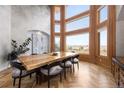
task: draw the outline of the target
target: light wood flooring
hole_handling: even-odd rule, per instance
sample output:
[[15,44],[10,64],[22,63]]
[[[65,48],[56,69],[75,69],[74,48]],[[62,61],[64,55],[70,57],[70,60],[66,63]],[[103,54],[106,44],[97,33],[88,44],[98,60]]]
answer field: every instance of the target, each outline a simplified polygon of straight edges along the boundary
[[[112,88],[117,87],[115,83],[115,81],[111,73],[105,69],[97,65],[86,62],[80,62],[80,67],[78,71],[76,64],[75,67],[75,73],[72,74],[68,73],[67,78],[65,81],[64,78],[62,83],[59,82],[59,76],[52,79],[51,80],[51,88]],[[13,79],[12,81],[11,74],[11,69],[7,69],[7,70],[0,72],[0,87],[5,88],[13,88],[12,83]],[[31,79],[30,79],[29,75],[28,77],[22,79],[22,83],[21,87],[26,88],[47,88],[47,82],[43,82],[42,84],[36,84],[35,80],[35,76],[33,75]],[[18,81],[17,79],[15,88],[17,87]]]

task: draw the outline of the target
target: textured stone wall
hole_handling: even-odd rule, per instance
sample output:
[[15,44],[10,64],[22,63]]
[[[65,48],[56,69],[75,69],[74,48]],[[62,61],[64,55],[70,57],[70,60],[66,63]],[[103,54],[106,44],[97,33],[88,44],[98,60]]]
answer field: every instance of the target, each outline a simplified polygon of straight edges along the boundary
[[[50,33],[50,8],[49,6],[39,5],[23,5],[19,6],[12,6],[11,9],[11,38],[15,40],[18,40],[16,41],[20,44],[28,37],[30,37],[30,35],[29,31],[32,30],[38,30],[43,31],[47,33]],[[26,52],[29,54],[32,52],[30,51]],[[31,45],[28,46],[31,48]],[[50,42],[45,42],[48,43]]]
[[[10,52],[11,48],[11,39],[12,39],[16,40],[20,45],[28,36],[29,38],[29,30],[40,30],[45,32],[50,33],[50,10],[49,6],[39,5],[21,5],[5,6],[7,5],[3,6],[0,5],[0,71],[8,67],[9,66],[9,62],[6,61],[6,55]],[[49,43],[48,41],[47,43]]]

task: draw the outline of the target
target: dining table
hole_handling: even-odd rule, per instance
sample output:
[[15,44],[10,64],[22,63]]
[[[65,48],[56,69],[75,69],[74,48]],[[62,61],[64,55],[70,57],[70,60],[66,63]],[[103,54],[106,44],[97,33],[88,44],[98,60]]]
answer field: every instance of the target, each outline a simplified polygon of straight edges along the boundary
[[51,64],[58,61],[62,61],[64,59],[78,55],[80,55],[78,53],[70,52],[53,52],[51,53],[43,54],[29,55],[23,55],[18,57],[19,61],[23,64],[27,71],[28,71],[39,68],[42,66]]

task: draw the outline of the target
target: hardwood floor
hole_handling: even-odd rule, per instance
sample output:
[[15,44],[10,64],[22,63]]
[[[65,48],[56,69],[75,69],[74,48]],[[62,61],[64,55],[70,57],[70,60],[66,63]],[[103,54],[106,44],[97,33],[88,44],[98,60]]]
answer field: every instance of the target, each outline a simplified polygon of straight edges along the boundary
[[[67,80],[64,80],[64,78],[62,83],[59,82],[59,77],[54,77],[56,78],[51,79],[51,87],[54,88],[59,88],[57,87],[62,88],[110,88],[117,87],[115,83],[115,81],[111,73],[105,69],[101,67],[94,64],[93,64],[86,62],[80,62],[80,68],[78,71],[76,64],[75,66],[76,70],[75,68],[75,73],[73,74],[68,73],[67,78]],[[11,69],[7,69],[7,70],[0,72],[0,87],[6,88],[7,87],[11,88],[14,86],[12,86]],[[30,80],[30,77],[23,78],[22,81],[22,85],[20,85],[24,88],[47,88],[47,82],[44,82],[40,84],[36,84],[35,79],[35,77],[34,74]],[[17,87],[18,81],[17,79],[16,83],[16,87]]]

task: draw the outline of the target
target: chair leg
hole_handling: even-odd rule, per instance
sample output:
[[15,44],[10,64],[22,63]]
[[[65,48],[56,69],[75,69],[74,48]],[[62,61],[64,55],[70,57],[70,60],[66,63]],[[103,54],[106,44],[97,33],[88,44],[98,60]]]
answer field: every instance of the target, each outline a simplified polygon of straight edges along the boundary
[[36,83],[37,85],[39,80],[38,79],[38,73],[36,71]]
[[32,74],[30,74],[30,80],[32,78]]
[[60,82],[62,82],[62,71],[60,74]]
[[42,75],[42,81],[45,81],[45,75]]
[[39,83],[40,85],[44,80],[44,75],[42,73],[39,77],[39,81],[38,79]]
[[13,82],[13,86],[15,86],[16,80],[16,78],[14,78]]
[[48,64],[48,88],[50,88],[50,68]]
[[19,83],[18,88],[22,87],[21,86],[21,79],[22,71],[21,69],[19,79]]
[[75,72],[74,63],[73,64],[73,72]]
[[70,68],[70,74],[72,74],[72,65]]
[[48,76],[48,88],[50,88],[50,76]]
[[21,76],[19,79],[19,83],[18,88],[22,87],[21,86]]
[[66,80],[66,68],[64,68],[64,77]]
[[79,69],[79,63],[77,63],[78,71]]

